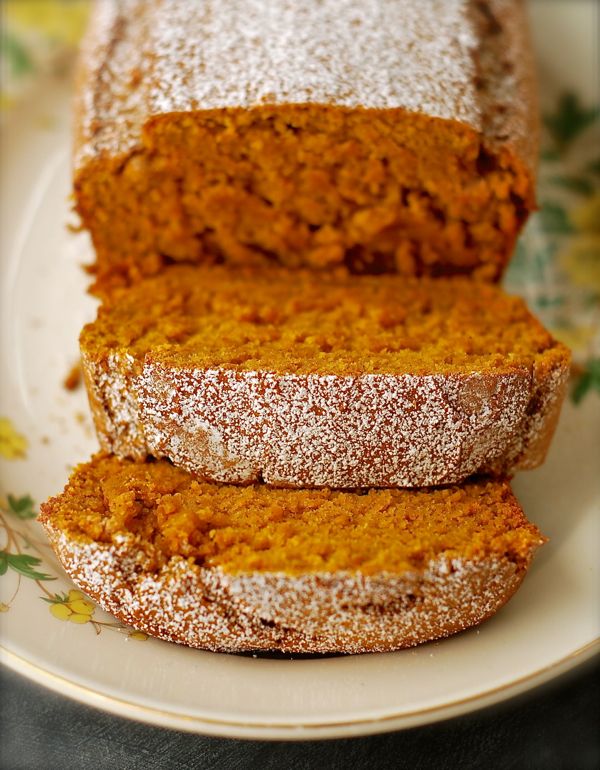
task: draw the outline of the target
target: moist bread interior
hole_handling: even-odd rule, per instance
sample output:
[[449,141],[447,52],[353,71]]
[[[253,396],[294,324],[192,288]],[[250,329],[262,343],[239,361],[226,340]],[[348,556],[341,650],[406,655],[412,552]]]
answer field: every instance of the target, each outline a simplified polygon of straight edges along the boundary
[[98,360],[115,352],[125,352],[141,361],[147,355],[166,366],[270,371],[281,373],[349,375],[364,374],[445,374],[468,371],[490,372],[531,366],[534,360],[549,367],[565,357],[564,350],[532,315],[521,298],[508,296],[493,286],[477,283],[464,278],[436,279],[409,279],[392,276],[366,277],[327,277],[301,272],[291,276],[280,270],[265,271],[248,269],[233,272],[223,268],[195,268],[180,266],[117,295],[117,300],[100,308],[97,321],[85,327],[80,340],[88,358]]
[[101,454],[75,471],[64,493],[49,504],[53,526],[76,539],[110,543],[124,536],[134,536],[136,547],[158,568],[172,557],[180,556],[206,567],[219,567],[227,572],[281,572],[291,574],[318,572],[402,573],[425,568],[434,558],[476,560],[497,556],[523,565],[542,539],[536,527],[527,522],[506,481],[473,480],[461,486],[415,490],[365,490],[357,494],[353,491],[270,489],[263,485],[235,486],[206,483],[165,461],[138,463]]

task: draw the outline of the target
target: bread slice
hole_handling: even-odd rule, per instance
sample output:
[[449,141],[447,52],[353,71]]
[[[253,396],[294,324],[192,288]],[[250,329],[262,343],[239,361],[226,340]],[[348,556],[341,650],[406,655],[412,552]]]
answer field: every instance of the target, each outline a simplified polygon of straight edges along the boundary
[[124,458],[165,457],[201,477],[228,483],[266,482],[273,485],[351,487],[416,486],[457,483],[475,473],[509,474],[518,469],[536,467],[544,458],[560,409],[569,370],[569,353],[529,313],[521,299],[507,296],[494,286],[475,284],[467,279],[408,279],[395,276],[326,278],[306,271],[292,277],[283,270],[175,267],[120,294],[116,303],[101,308],[97,320],[81,332],[81,354],[90,403],[102,447]]
[[137,463],[101,454],[76,469],[63,493],[42,506],[40,519],[64,568],[81,589],[122,621],[161,638],[201,648],[222,651],[279,650],[289,652],[358,652],[394,650],[454,633],[488,618],[511,597],[524,577],[535,550],[546,539],[526,520],[506,481],[477,480],[458,487],[418,490],[372,490],[362,493],[337,491],[273,489],[260,485],[242,487],[205,483],[164,461]]
[[420,274],[473,273],[485,279],[498,279],[512,251],[517,234],[533,207],[538,130],[534,72],[524,4],[519,0],[368,0],[289,0],[246,2],[239,0],[105,0],[97,3],[82,50],[75,136],[74,189],[76,207],[96,247],[96,291],[104,295],[115,285],[158,272],[172,261],[281,264],[325,269],[342,265],[354,272]]

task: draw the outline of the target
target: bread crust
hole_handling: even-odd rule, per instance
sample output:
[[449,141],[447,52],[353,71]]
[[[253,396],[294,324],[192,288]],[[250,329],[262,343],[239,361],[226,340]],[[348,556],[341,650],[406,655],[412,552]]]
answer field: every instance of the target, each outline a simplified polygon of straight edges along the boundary
[[394,651],[453,634],[484,621],[508,601],[523,580],[535,549],[517,563],[506,558],[485,557],[479,560],[437,560],[422,570],[399,575],[385,573],[369,576],[347,573],[290,576],[282,573],[252,573],[229,575],[218,569],[207,569],[174,557],[157,572],[144,572],[144,559],[134,541],[124,538],[117,544],[75,540],[54,527],[49,511],[43,507],[40,520],[59,559],[73,581],[102,607],[123,622],[159,638],[197,648],[221,652],[278,651],[288,653],[353,653]]
[[[401,109],[461,123],[481,133],[490,148],[512,151],[532,173],[536,170],[539,128],[535,69],[524,0],[470,0],[466,3],[446,0],[412,0],[397,5],[372,2],[373,8],[360,12],[361,3],[350,3],[343,14],[336,4],[310,3],[300,10],[292,0],[278,22],[267,2],[249,12],[243,2],[229,2],[229,10],[206,2],[199,9],[177,0],[165,5],[157,0],[98,0],[82,45],[78,70],[74,130],[74,172],[91,160],[109,156],[116,158],[140,148],[142,127],[149,118],[167,114],[237,107],[250,108],[263,104],[313,104],[381,109]],[[320,67],[318,79],[311,79],[303,65],[294,70],[284,57],[279,68],[257,58],[255,71],[250,69],[245,55],[207,59],[199,69],[206,43],[250,48],[246,53],[258,55],[261,40],[267,48],[277,44],[277,29],[258,29],[259,40],[249,44],[243,23],[256,13],[256,24],[271,16],[271,23],[297,26],[295,40],[280,43],[295,60]],[[382,50],[374,47],[369,16],[380,21],[379,38],[401,54],[381,62]],[[373,88],[374,71],[381,67],[389,69],[388,88]],[[239,19],[239,25],[208,26],[206,21],[218,18],[221,11]],[[323,47],[336,45],[320,62],[314,62],[312,49],[321,34]],[[351,33],[353,44],[365,48],[355,61],[339,32]],[[340,89],[335,57],[351,85]],[[354,12],[368,16],[353,26],[347,23]],[[321,24],[321,13],[328,14],[329,30]],[[425,48],[414,44],[418,34]]]
[[560,346],[540,363],[496,372],[434,375],[366,375],[354,376],[281,374],[221,369],[168,368],[148,356],[137,364],[128,353],[111,353],[97,361],[82,348],[83,370],[96,429],[103,448],[123,458],[163,457],[201,477],[227,483],[247,483],[257,480],[280,486],[383,487],[407,487],[459,483],[474,473],[510,474],[520,469],[537,467],[544,459],[558,418],[570,371],[567,351]]

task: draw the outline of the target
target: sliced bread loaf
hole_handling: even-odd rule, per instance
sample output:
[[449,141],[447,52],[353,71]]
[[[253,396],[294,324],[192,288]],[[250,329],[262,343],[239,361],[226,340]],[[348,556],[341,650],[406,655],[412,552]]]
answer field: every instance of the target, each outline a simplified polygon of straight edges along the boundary
[[96,252],[96,290],[104,295],[115,285],[157,273],[175,260],[197,263],[278,264],[322,270],[341,265],[356,273],[398,272],[410,275],[474,274],[493,281],[502,273],[524,221],[533,209],[538,127],[533,61],[524,5],[520,0],[289,0],[201,0],[103,0],[97,4],[82,51],[75,127],[74,198],[84,226],[90,231]]

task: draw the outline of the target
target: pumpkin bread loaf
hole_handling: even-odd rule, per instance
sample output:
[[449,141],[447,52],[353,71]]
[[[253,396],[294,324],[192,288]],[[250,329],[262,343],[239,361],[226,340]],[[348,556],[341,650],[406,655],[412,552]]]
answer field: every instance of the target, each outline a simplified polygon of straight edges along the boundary
[[523,579],[535,550],[545,538],[526,520],[506,481],[471,481],[463,486],[424,490],[370,490],[363,493],[337,491],[272,489],[261,485],[241,487],[205,483],[164,461],[136,463],[101,454],[75,470],[64,492],[42,506],[41,521],[66,571],[82,590],[122,621],[155,636],[195,647],[223,651],[278,650],[289,652],[358,652],[394,650],[454,633],[485,620],[508,600]]
[[104,0],[98,1],[83,48],[79,77],[74,162],[74,199],[84,227],[90,231],[96,251],[96,292],[105,296],[113,287],[157,272],[173,261],[243,264],[273,263],[322,269],[342,266],[354,273],[398,272],[409,275],[473,274],[492,281],[500,276],[534,201],[537,119],[532,60],[523,1],[517,0],[262,0],[250,3],[240,0]]
[[287,270],[242,268],[174,266],[161,275],[118,293],[114,303],[101,307],[96,321],[84,328],[80,340],[84,376],[97,431],[103,448],[125,458],[164,457],[204,478],[237,484],[259,480],[273,485],[352,487],[422,486],[460,482],[473,473],[505,474],[542,463],[558,416],[569,371],[569,353],[530,315],[521,299],[507,295],[493,285],[475,284],[466,278],[418,279],[395,276],[329,277],[299,270],[292,281]]

